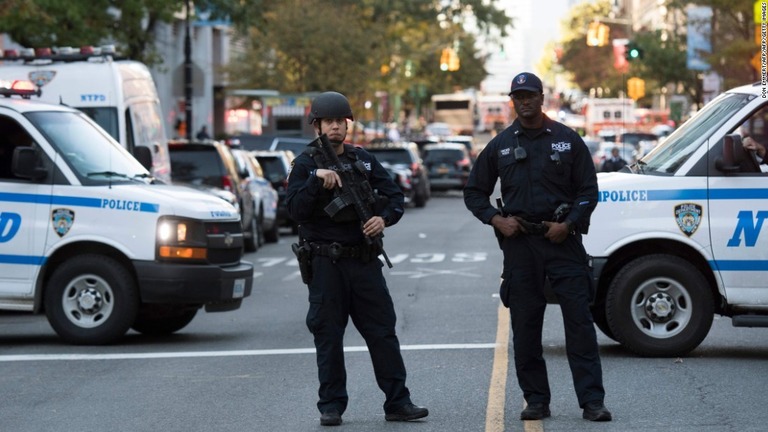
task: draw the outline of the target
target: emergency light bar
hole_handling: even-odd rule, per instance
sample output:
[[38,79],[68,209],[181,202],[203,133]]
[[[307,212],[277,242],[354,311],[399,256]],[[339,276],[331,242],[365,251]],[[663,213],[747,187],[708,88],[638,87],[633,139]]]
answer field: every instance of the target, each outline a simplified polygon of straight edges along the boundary
[[13,96],[19,96],[25,99],[30,99],[32,95],[40,96],[42,92],[38,87],[37,89],[32,82],[27,80],[18,80],[10,81],[0,80],[0,96],[10,97]]
[[70,62],[87,60],[88,58],[109,56],[117,58],[116,50],[114,45],[106,45],[100,47],[88,46],[84,46],[77,49],[72,47],[40,48],[24,48],[19,50],[13,49],[5,49],[0,57],[0,61],[22,61],[26,62],[41,61],[53,61]]

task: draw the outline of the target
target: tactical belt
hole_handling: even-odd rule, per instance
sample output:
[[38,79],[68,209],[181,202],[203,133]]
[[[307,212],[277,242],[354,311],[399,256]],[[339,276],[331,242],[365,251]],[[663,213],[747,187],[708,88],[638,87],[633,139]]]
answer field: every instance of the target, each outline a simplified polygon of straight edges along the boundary
[[334,260],[340,258],[362,258],[365,251],[363,246],[343,246],[339,243],[335,242],[330,244],[316,243],[311,243],[309,244],[312,254],[319,256],[325,256],[333,258]]
[[543,235],[547,233],[549,228],[548,226],[542,223],[535,223],[527,221],[521,218],[518,219],[518,220],[525,230],[527,234],[538,235]]

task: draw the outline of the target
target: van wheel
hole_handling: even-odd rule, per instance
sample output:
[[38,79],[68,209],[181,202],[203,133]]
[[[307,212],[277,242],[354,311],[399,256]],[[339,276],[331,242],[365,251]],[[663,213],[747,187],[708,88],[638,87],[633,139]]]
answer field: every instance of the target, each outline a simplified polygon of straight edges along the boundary
[[248,234],[250,234],[246,236],[244,231],[244,248],[246,252],[254,252],[258,250],[258,231],[259,231],[257,219],[254,215],[248,228]]
[[187,326],[197,314],[198,309],[179,305],[142,305],[141,309],[137,318],[132,326],[132,329],[146,335],[168,335],[180,330]]
[[616,339],[608,324],[606,313],[605,302],[597,302],[591,307],[591,311],[593,318],[595,324],[601,332],[611,339],[615,341]]
[[74,344],[95,345],[111,343],[124,336],[136,318],[139,303],[136,286],[133,276],[125,267],[113,259],[102,255],[89,254],[75,257],[63,263],[53,272],[46,286],[44,302],[47,318],[50,324],[60,337],[66,341]]
[[606,310],[608,325],[618,341],[624,346],[638,355],[653,357],[672,357],[685,355],[698,346],[708,334],[714,317],[714,299],[707,280],[695,266],[677,256],[661,254],[638,258],[624,266],[611,283],[606,296]]
[[414,206],[418,208],[422,208],[425,207],[427,199],[426,194],[426,192],[422,192],[416,191],[415,195],[414,196]]

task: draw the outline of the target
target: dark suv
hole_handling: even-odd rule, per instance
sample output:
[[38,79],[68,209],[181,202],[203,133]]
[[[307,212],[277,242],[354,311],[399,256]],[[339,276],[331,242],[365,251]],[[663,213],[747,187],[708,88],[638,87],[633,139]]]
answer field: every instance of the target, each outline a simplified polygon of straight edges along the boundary
[[292,152],[286,151],[257,150],[250,152],[255,156],[262,168],[265,177],[272,185],[278,194],[278,200],[277,217],[279,226],[289,226],[294,234],[298,232],[298,226],[289,216],[286,203],[286,199],[288,182],[288,178],[291,162],[294,156]]
[[427,172],[422,163],[416,143],[401,143],[381,142],[370,144],[364,147],[371,154],[386,168],[390,171],[394,178],[399,178],[398,173],[404,171],[410,173],[410,191],[401,182],[400,186],[406,196],[406,202],[411,202],[417,207],[424,207],[427,201],[430,197],[430,182]]
[[244,186],[245,184],[239,176],[237,166],[229,147],[220,142],[209,140],[201,140],[189,142],[185,140],[173,140],[168,143],[171,162],[171,177],[174,184],[185,185],[211,193],[232,203],[240,213],[244,236],[244,246],[246,251],[253,252],[258,248],[259,235],[254,209],[253,196]]
[[431,186],[433,190],[449,190],[453,189],[462,190],[467,182],[472,166],[470,156],[464,144],[454,143],[440,143],[427,145],[423,147],[422,152],[424,160],[424,165],[428,171]]

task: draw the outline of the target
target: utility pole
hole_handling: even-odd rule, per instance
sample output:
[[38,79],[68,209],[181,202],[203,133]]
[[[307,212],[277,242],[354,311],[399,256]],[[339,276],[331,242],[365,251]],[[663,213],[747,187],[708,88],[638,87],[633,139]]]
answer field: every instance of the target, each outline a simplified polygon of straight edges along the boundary
[[192,139],[192,86],[192,71],[191,48],[190,23],[191,17],[190,8],[191,10],[191,0],[186,0],[186,29],[184,43],[184,77],[185,99],[185,107],[186,139],[190,142]]

